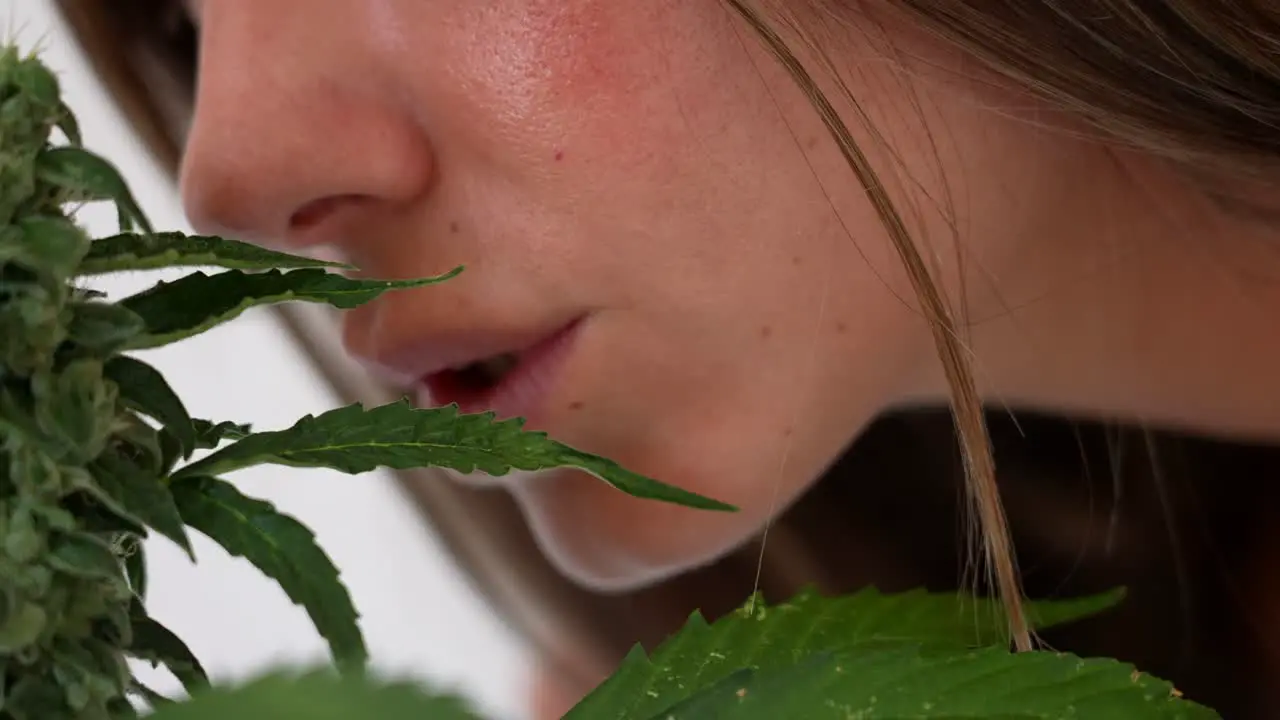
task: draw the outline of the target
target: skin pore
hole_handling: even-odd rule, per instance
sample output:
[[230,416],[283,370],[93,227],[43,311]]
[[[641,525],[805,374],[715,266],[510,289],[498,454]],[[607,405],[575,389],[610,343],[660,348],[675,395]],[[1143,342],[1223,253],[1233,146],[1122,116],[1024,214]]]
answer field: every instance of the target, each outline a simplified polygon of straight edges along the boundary
[[[711,560],[759,530],[766,519],[811,484],[876,415],[902,405],[945,402],[948,393],[932,343],[886,235],[807,100],[719,0],[513,0],[493,6],[455,0],[330,0],[320,14],[305,0],[193,2],[202,28],[198,100],[183,167],[184,200],[196,228],[298,249],[334,246],[372,277],[421,277],[466,264],[464,275],[439,286],[389,296],[347,318],[350,351],[374,365],[483,333],[533,338],[580,320],[571,346],[530,424],[560,439],[671,483],[739,505],[740,514],[715,516],[628,498],[590,478],[565,473],[508,481],[551,558],[574,579],[601,588],[632,587]],[[828,48],[875,134],[845,105],[837,105],[897,201],[948,294],[967,289],[968,344],[984,398],[995,404],[1171,425],[1213,434],[1273,438],[1280,434],[1276,339],[1260,331],[1280,302],[1270,227],[1216,207],[1179,172],[1152,159],[1090,139],[1069,119],[983,77],[975,62],[894,20],[888,8],[871,1]]]

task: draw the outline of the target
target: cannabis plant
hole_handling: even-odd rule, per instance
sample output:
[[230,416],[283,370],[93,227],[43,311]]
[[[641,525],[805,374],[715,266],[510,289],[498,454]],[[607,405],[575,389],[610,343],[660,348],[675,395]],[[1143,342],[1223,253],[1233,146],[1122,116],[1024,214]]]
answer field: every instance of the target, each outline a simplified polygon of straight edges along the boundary
[[[260,464],[331,468],[356,475],[377,468],[443,467],[497,474],[517,469],[578,468],[631,495],[718,512],[733,508],[647,478],[489,414],[463,415],[455,407],[418,409],[403,401],[369,409],[356,404],[302,419],[289,428],[261,433],[242,423],[192,418],[160,372],[130,353],[191,338],[256,306],[286,301],[317,302],[348,309],[384,294],[445,281],[457,273],[411,281],[353,279],[337,264],[272,252],[228,239],[154,231],[113,165],[82,147],[75,118],[61,100],[57,80],[38,59],[9,46],[0,52],[0,720],[113,720],[136,717],[148,706],[158,720],[376,717],[385,720],[475,718],[462,701],[409,685],[381,683],[365,671],[367,655],[354,606],[333,564],[305,526],[264,501],[244,495],[227,478],[237,470]],[[1171,686],[1117,662],[1046,653],[1010,654],[1002,642],[1003,619],[996,604],[959,595],[884,595],[868,590],[847,598],[824,598],[808,593],[777,607],[752,597],[743,609],[709,625],[696,614],[679,634],[649,655],[638,647],[611,677],[569,714],[573,720],[672,718],[1203,718],[1214,713],[1180,698]],[[236,688],[214,685],[190,650],[147,611],[144,541],[156,533],[190,553],[192,530],[251,562],[301,606],[329,645],[333,662],[327,668],[275,673]],[[115,301],[84,287],[84,277],[176,266],[211,267]],[[1041,627],[1099,612],[1120,598],[1116,594],[1033,606],[1031,615]],[[72,215],[77,205],[102,201],[116,204],[120,233],[91,240]],[[166,666],[183,684],[187,697],[166,699],[133,676],[130,659]]]
[[[127,657],[166,663],[193,693],[208,684],[199,664],[175,637],[147,614],[144,603],[146,580],[142,541],[154,531],[191,553],[188,529],[199,531],[259,567],[310,613],[341,667],[360,668],[366,655],[351,602],[333,566],[305,527],[264,502],[246,497],[223,478],[239,469],[263,463],[336,468],[348,472],[432,465],[499,474],[514,468],[578,467],[639,495],[718,506],[665,486],[488,415],[459,416],[455,408],[418,410],[403,402],[368,410],[356,405],[302,420],[285,431],[256,433],[243,424],[193,419],[160,373],[128,352],[178,342],[233,318],[249,307],[286,300],[322,302],[346,309],[393,290],[423,286],[449,277],[393,282],[349,278],[331,271],[333,263],[288,256],[217,238],[154,232],[112,165],[81,147],[74,116],[60,99],[56,78],[34,57],[23,57],[11,46],[0,55],[0,458],[0,658],[3,717],[21,720],[112,718],[130,716],[129,692],[160,700],[131,677]],[[195,272],[114,303],[76,282],[92,274],[178,265],[221,266],[222,273]],[[121,234],[92,241],[69,213],[75,204],[102,200],[117,204]],[[66,143],[50,142],[57,128]],[[198,450],[215,451],[192,461]]]

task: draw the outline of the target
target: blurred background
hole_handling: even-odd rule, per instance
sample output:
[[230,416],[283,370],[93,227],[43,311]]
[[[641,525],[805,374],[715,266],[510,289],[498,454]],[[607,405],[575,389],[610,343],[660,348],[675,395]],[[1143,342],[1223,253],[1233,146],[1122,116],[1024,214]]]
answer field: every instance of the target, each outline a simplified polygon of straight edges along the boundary
[[[260,467],[232,477],[247,492],[270,501],[311,527],[342,573],[359,612],[375,669],[383,675],[413,679],[468,696],[482,712],[497,719],[522,719],[528,653],[512,630],[489,610],[388,474],[374,473],[353,477],[327,471]],[[235,681],[279,665],[309,665],[325,661],[325,647],[302,610],[246,562],[230,558],[208,540],[194,536],[198,566],[165,539],[153,539],[148,546],[150,578],[149,605],[153,615],[185,640],[217,681]],[[247,313],[235,322],[179,344],[140,355],[163,371],[195,417],[252,423],[259,430],[284,428],[305,414],[331,410],[339,401],[272,314],[260,310]],[[0,18],[5,38],[26,50],[37,50],[61,79],[64,97],[78,115],[86,145],[117,165],[157,229],[187,230],[176,189],[145,152],[90,71],[89,66],[49,0],[0,0]],[[94,285],[116,297],[139,290],[167,275],[150,273],[108,277]],[[85,208],[79,218],[94,237],[116,232],[114,211],[106,205]],[[146,671],[145,676],[159,690],[178,695],[181,687],[165,673]]]

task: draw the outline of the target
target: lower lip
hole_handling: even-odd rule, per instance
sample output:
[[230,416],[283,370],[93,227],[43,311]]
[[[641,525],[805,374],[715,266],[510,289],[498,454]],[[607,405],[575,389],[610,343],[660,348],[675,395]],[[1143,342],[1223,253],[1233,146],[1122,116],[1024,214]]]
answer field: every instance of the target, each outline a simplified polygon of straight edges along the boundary
[[450,387],[440,378],[428,378],[418,385],[417,401],[420,406],[458,405],[463,414],[493,412],[501,419],[521,417],[531,424],[537,423],[537,417],[546,406],[553,386],[567,358],[580,327],[580,321],[576,321],[519,354],[518,362],[494,386],[481,390],[473,390]]

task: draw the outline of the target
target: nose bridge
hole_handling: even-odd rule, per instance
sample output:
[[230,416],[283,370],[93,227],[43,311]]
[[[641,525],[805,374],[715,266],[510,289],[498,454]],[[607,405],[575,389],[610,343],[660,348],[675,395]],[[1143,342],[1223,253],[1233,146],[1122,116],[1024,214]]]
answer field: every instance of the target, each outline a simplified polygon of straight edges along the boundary
[[275,5],[283,10],[288,2],[252,3],[254,10],[236,15],[236,9],[247,9],[250,3],[222,0],[228,4],[205,3],[202,21],[201,52],[195,111],[184,155],[181,181],[184,206],[192,224],[201,231],[228,234],[264,243],[288,240],[306,244],[336,242],[326,219],[348,206],[363,209],[411,200],[428,186],[431,172],[429,144],[410,109],[396,104],[402,93],[375,91],[362,51],[359,23],[328,20],[301,22],[284,12],[273,23],[267,8]]

